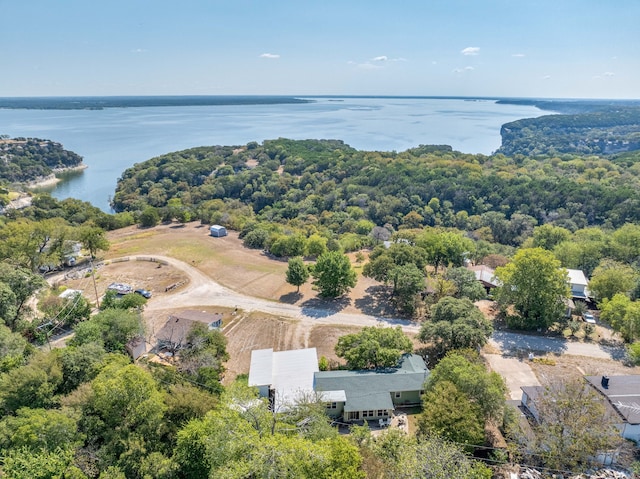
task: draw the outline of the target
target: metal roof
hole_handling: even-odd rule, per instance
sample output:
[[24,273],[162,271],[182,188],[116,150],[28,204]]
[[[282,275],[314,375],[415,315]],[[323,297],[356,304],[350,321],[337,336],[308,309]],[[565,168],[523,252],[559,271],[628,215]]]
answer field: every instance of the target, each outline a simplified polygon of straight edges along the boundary
[[319,371],[316,347],[304,349],[274,352],[273,349],[257,350],[252,351],[249,378],[249,386],[268,386],[276,391],[276,396],[281,405],[292,402],[301,396],[313,392],[313,376],[315,372]]
[[640,424],[640,375],[622,375],[620,376],[608,376],[608,388],[603,386],[602,376],[585,376],[585,379],[599,392],[606,397],[611,406],[620,414],[625,421],[631,424]]
[[588,285],[588,281],[583,271],[581,270],[570,269],[566,269],[568,276],[570,285],[571,284],[587,286]]
[[332,371],[324,371],[315,373],[314,389],[318,391],[344,391],[346,398],[345,411],[355,411],[385,409],[394,409],[391,397],[392,392],[415,391],[422,390],[424,383],[429,375],[429,371],[421,357],[417,355],[405,355],[397,368],[351,371],[344,370]]
[[273,349],[265,349],[261,350],[253,350],[251,353],[251,358],[248,382],[248,386],[269,386],[272,384],[273,368]]

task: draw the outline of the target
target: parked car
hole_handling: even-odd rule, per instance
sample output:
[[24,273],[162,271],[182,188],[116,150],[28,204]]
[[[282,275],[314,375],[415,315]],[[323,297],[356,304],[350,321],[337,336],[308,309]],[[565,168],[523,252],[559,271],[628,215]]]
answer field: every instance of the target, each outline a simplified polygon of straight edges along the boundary
[[147,299],[151,298],[152,294],[150,291],[143,289],[137,289],[133,292],[142,296]]
[[593,314],[589,312],[585,312],[582,316],[584,321],[590,324],[596,324],[596,322],[595,318]]

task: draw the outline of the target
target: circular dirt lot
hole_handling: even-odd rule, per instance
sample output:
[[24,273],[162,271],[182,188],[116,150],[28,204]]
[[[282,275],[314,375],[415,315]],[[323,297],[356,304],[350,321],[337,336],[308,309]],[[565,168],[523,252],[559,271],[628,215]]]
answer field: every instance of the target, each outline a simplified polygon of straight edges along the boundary
[[[166,289],[174,285],[184,285],[188,284],[188,278],[185,274],[171,266],[147,261],[138,261],[132,258],[128,261],[116,262],[106,262],[97,266],[95,277],[97,293],[100,298],[105,292],[110,283],[124,283],[129,285],[134,289],[145,289],[151,292],[154,297],[158,295],[169,294]],[[55,278],[55,285],[80,290],[91,301],[95,302],[95,292],[90,272],[87,268],[79,267]]]

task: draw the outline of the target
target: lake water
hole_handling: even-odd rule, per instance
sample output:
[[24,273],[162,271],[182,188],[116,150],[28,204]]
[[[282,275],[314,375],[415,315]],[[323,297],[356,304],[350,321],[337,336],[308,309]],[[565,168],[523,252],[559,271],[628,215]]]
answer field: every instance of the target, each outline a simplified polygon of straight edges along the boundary
[[81,173],[70,175],[51,192],[58,199],[73,197],[87,201],[109,212],[109,199],[114,193],[117,180],[125,169],[134,164],[165,153],[202,145],[243,145],[249,142],[282,137],[294,139],[339,139],[355,148],[364,150],[401,151],[423,144],[446,144],[461,152],[490,154],[501,145],[500,128],[502,124],[519,119],[540,116],[545,113],[532,106],[497,104],[491,100],[369,98],[342,98],[338,99],[316,98],[316,102],[299,104],[188,106],[131,108],[110,108],[102,110],[40,110],[0,109],[0,133],[16,137],[36,137],[54,140],[82,156],[88,168]]

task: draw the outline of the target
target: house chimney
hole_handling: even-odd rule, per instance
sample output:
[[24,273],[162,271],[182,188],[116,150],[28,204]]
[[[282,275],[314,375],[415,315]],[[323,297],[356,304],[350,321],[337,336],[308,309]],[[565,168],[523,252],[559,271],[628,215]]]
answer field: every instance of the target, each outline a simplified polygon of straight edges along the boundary
[[608,389],[609,385],[609,379],[611,379],[607,376],[602,376],[601,383],[601,384],[604,389]]

